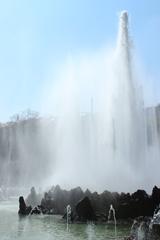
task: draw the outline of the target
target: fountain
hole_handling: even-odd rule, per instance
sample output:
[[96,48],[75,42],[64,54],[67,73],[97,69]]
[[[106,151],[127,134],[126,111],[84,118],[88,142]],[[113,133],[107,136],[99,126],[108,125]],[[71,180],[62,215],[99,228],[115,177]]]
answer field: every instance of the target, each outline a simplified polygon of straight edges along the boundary
[[[54,134],[53,141],[55,149],[54,154],[55,159],[53,176],[52,181],[60,184],[66,188],[65,182],[72,183],[74,178],[74,185],[77,185],[92,189],[104,190],[107,183],[107,188],[112,190],[125,191],[136,189],[136,187],[145,185],[146,179],[150,177],[150,158],[157,162],[159,154],[157,149],[159,149],[157,133],[158,134],[155,115],[149,114],[150,118],[146,118],[146,112],[143,102],[143,98],[136,74],[135,74],[128,27],[128,13],[124,10],[120,16],[119,29],[116,47],[108,60],[106,52],[101,59],[102,65],[97,75],[93,75],[95,71],[93,67],[91,77],[88,81],[84,73],[85,83],[79,72],[84,71],[70,59],[65,74],[65,78],[61,83],[59,89],[56,89],[57,102],[61,116],[57,121]],[[82,96],[91,85],[99,90],[92,93],[91,113],[82,115],[79,110]],[[148,131],[152,134],[153,139],[151,145],[148,141],[150,138]],[[65,174],[65,168],[69,169],[69,174]],[[90,179],[94,179],[95,173],[97,177],[95,182]],[[93,98],[94,100],[94,109],[93,106]],[[155,128],[151,128],[153,124]],[[153,148],[155,153],[153,155]]]
[[110,206],[108,217],[108,223],[111,219],[111,215],[113,214],[114,227],[115,239],[117,239],[117,224],[115,212],[115,208],[114,210],[112,203]]
[[[6,186],[26,186],[42,184],[48,176],[52,176],[46,184],[59,184],[63,187],[71,188],[76,185],[100,192],[107,188],[108,190],[131,191],[138,187],[148,187],[159,183],[160,133],[160,128],[157,116],[160,115],[155,108],[145,108],[140,84],[135,70],[128,24],[128,13],[124,10],[120,15],[117,44],[109,53],[105,50],[88,58],[84,56],[80,60],[69,58],[66,69],[60,69],[62,81],[57,81],[57,88],[54,84],[54,90],[46,95],[53,95],[55,101],[49,101],[46,106],[58,105],[59,113],[54,118],[48,119],[34,118],[19,120],[19,116],[15,122],[0,125],[0,183]],[[64,195],[67,199],[66,216],[66,232],[59,223],[59,218],[52,218],[52,216],[26,218],[24,231],[20,233],[23,239],[75,239],[80,238],[79,233],[83,231],[82,225],[75,224],[72,230],[69,234],[69,226],[72,216],[72,210],[68,200],[74,206],[71,200],[78,198],[81,194],[81,190],[71,191],[71,195],[63,192],[57,186],[55,195],[53,199],[45,198],[51,206],[63,211],[60,204],[54,205],[55,201],[64,203]],[[17,217],[17,204],[14,211],[3,211],[3,204],[1,204],[0,225],[2,237],[7,234],[7,238],[16,239],[17,226],[21,223]],[[87,224],[86,230],[88,240],[103,238],[102,226]],[[114,225],[114,236],[117,240],[117,222],[114,206],[110,205],[108,216],[108,222],[113,217]],[[99,209],[109,199],[114,199],[114,194],[108,195],[102,193],[101,198],[94,191],[94,199],[100,200]],[[160,230],[160,213],[155,213],[150,225],[151,229]],[[136,233],[139,239],[145,239],[146,222],[140,222]],[[20,214],[27,215],[24,199],[20,196]],[[91,107],[86,113],[82,113],[86,106],[91,98]],[[5,193],[0,187],[0,198],[4,199]],[[95,236],[100,228],[100,237]],[[147,198],[147,204],[151,202],[151,198]],[[98,206],[95,201],[93,206]],[[86,192],[90,196],[90,191]],[[36,212],[40,210],[35,208]]]
[[[135,190],[137,186],[149,189],[154,185],[159,183],[157,165],[160,157],[159,136],[157,121],[157,112],[152,109],[145,109],[142,93],[133,62],[132,51],[128,25],[128,14],[125,10],[120,15],[118,35],[116,47],[109,53],[105,51],[89,58],[83,57],[80,60],[69,58],[65,68],[60,71],[64,74],[53,88],[50,95],[54,97],[45,105],[48,106],[57,105],[59,111],[56,117],[49,120],[36,119],[34,123],[33,119],[1,128],[0,140],[1,146],[0,159],[2,163],[0,172],[1,180],[9,185],[19,183],[30,186],[30,182],[36,186],[46,180],[45,185],[58,184],[65,188],[79,186],[93,190],[102,191],[107,188],[108,190],[129,191]],[[81,111],[87,104],[88,99],[91,99],[91,111],[82,115]],[[150,170],[152,168],[155,173],[153,176]],[[29,140],[33,138],[34,144]],[[146,181],[151,184],[146,186]],[[97,181],[93,181],[95,175]]]
[[67,216],[66,220],[67,226],[67,231],[69,231],[69,223],[71,219],[71,216],[72,210],[70,205],[67,205],[66,210],[66,218]]

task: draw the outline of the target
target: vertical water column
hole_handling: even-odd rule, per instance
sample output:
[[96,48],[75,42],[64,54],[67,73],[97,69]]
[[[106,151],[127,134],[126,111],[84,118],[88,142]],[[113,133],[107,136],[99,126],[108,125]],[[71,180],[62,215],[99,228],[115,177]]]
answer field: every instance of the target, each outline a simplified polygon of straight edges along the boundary
[[114,72],[115,72],[114,79],[115,83],[114,86],[117,86],[113,90],[114,95],[112,100],[113,104],[113,116],[115,132],[115,141],[117,148],[117,158],[121,160],[125,163],[136,165],[135,162],[141,162],[141,159],[145,157],[145,132],[144,115],[144,111],[140,97],[138,83],[137,83],[133,73],[134,69],[133,69],[131,53],[131,43],[129,35],[128,24],[128,15],[126,11],[123,11],[120,16],[119,28],[117,45],[116,52]]

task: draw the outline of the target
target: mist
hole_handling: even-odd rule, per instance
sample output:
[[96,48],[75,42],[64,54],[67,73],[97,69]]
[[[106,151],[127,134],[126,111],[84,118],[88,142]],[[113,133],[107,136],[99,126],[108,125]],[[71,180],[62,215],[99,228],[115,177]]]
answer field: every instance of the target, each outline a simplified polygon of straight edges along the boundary
[[132,46],[128,25],[128,15],[125,10],[120,16],[117,38],[114,43],[102,47],[94,52],[81,52],[81,54],[75,55],[69,54],[63,64],[59,66],[54,76],[45,87],[41,100],[41,112],[46,114],[50,117],[31,116],[25,119],[17,119],[1,126],[1,137],[0,142],[2,147],[0,151],[1,167],[1,183],[5,185],[32,186],[32,185],[45,187],[58,184],[67,189],[80,185],[83,189],[88,188],[92,190],[102,191],[106,189],[113,191],[133,191],[139,188],[144,188],[149,191],[154,185],[159,183],[158,173],[160,152],[160,131],[159,127],[160,115],[159,106],[147,107],[148,99],[152,100],[145,85],[145,76],[138,65],[139,61],[135,50]]
[[128,23],[128,15],[125,11],[120,14],[119,28],[117,38],[113,46],[106,46],[92,53],[82,53],[78,56],[68,56],[65,63],[58,69],[56,77],[56,82],[47,86],[45,96],[42,103],[42,111],[54,113],[56,117],[55,124],[55,134],[51,138],[50,145],[54,148],[53,155],[53,173],[47,182],[59,184],[66,188],[75,186],[79,186],[101,191],[105,189],[123,191],[132,191],[138,188],[144,188],[149,191],[153,185],[158,184],[158,178],[157,165],[159,161],[159,141],[158,118],[158,107],[147,107],[148,99],[152,102],[151,96],[145,86],[144,73],[137,64],[140,60],[138,59],[129,34]]

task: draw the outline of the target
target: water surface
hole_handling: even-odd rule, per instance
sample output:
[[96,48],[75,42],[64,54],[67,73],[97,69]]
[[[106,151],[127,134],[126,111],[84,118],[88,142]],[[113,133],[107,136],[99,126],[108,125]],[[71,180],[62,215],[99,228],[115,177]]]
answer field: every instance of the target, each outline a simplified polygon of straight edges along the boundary
[[[101,240],[105,240],[114,239],[114,227],[105,225],[81,224],[69,224],[69,229],[67,232],[67,227],[65,223],[61,221],[61,216],[49,215],[51,216],[45,215],[36,216],[19,217],[17,213],[18,209],[18,199],[12,199],[12,201],[6,201],[0,202],[0,239],[3,240],[97,240],[95,239]],[[128,226],[118,226],[118,239],[123,239],[123,235],[124,236],[128,235],[129,231]]]

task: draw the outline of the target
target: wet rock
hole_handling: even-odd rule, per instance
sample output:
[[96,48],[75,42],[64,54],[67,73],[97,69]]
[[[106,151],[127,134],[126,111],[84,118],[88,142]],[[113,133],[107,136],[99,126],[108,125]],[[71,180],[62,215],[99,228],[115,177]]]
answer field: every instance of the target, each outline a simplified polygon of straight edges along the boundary
[[69,203],[75,214],[74,215],[76,219],[79,217],[76,211],[75,207],[80,200],[86,198],[87,196],[93,209],[99,221],[107,221],[108,214],[109,210],[111,204],[113,204],[116,214],[117,221],[123,219],[123,220],[134,219],[140,216],[146,216],[150,217],[153,216],[154,209],[160,202],[160,188],[156,187],[153,188],[152,195],[148,195],[144,190],[140,189],[133,193],[132,194],[128,193],[121,193],[121,194],[114,192],[105,191],[100,194],[96,192],[93,193],[87,189],[88,190],[84,191],[79,187],[69,190],[65,190],[61,189],[59,185],[52,187],[49,191],[45,193],[41,203],[37,202],[36,197],[36,193],[34,188],[31,189],[31,192],[27,199],[27,205],[30,204],[34,207],[40,204],[44,214],[59,214],[64,215],[66,207]]
[[36,214],[41,214],[41,210],[37,207],[33,208],[31,211],[31,215],[35,214],[38,215]]
[[157,187],[157,186],[153,186],[155,187],[153,188],[151,197],[153,204],[154,209],[159,205],[160,201],[160,188]]
[[91,202],[88,197],[83,198],[81,201],[80,200],[76,206],[76,212],[78,216],[78,219],[81,221],[85,221],[89,220],[90,221],[94,221],[96,220],[96,216],[93,208],[91,204]]
[[160,240],[160,224],[155,224],[151,227],[153,228],[150,228],[149,235],[149,239],[156,240]]
[[44,195],[44,197],[41,202],[41,207],[43,215],[44,214],[52,214],[56,211],[54,211],[55,207],[55,202],[52,195],[51,194],[46,192]]
[[21,197],[20,195],[19,200],[19,209],[18,213],[21,215],[27,215],[31,212],[32,208],[31,206],[26,206],[26,204],[22,195]]

